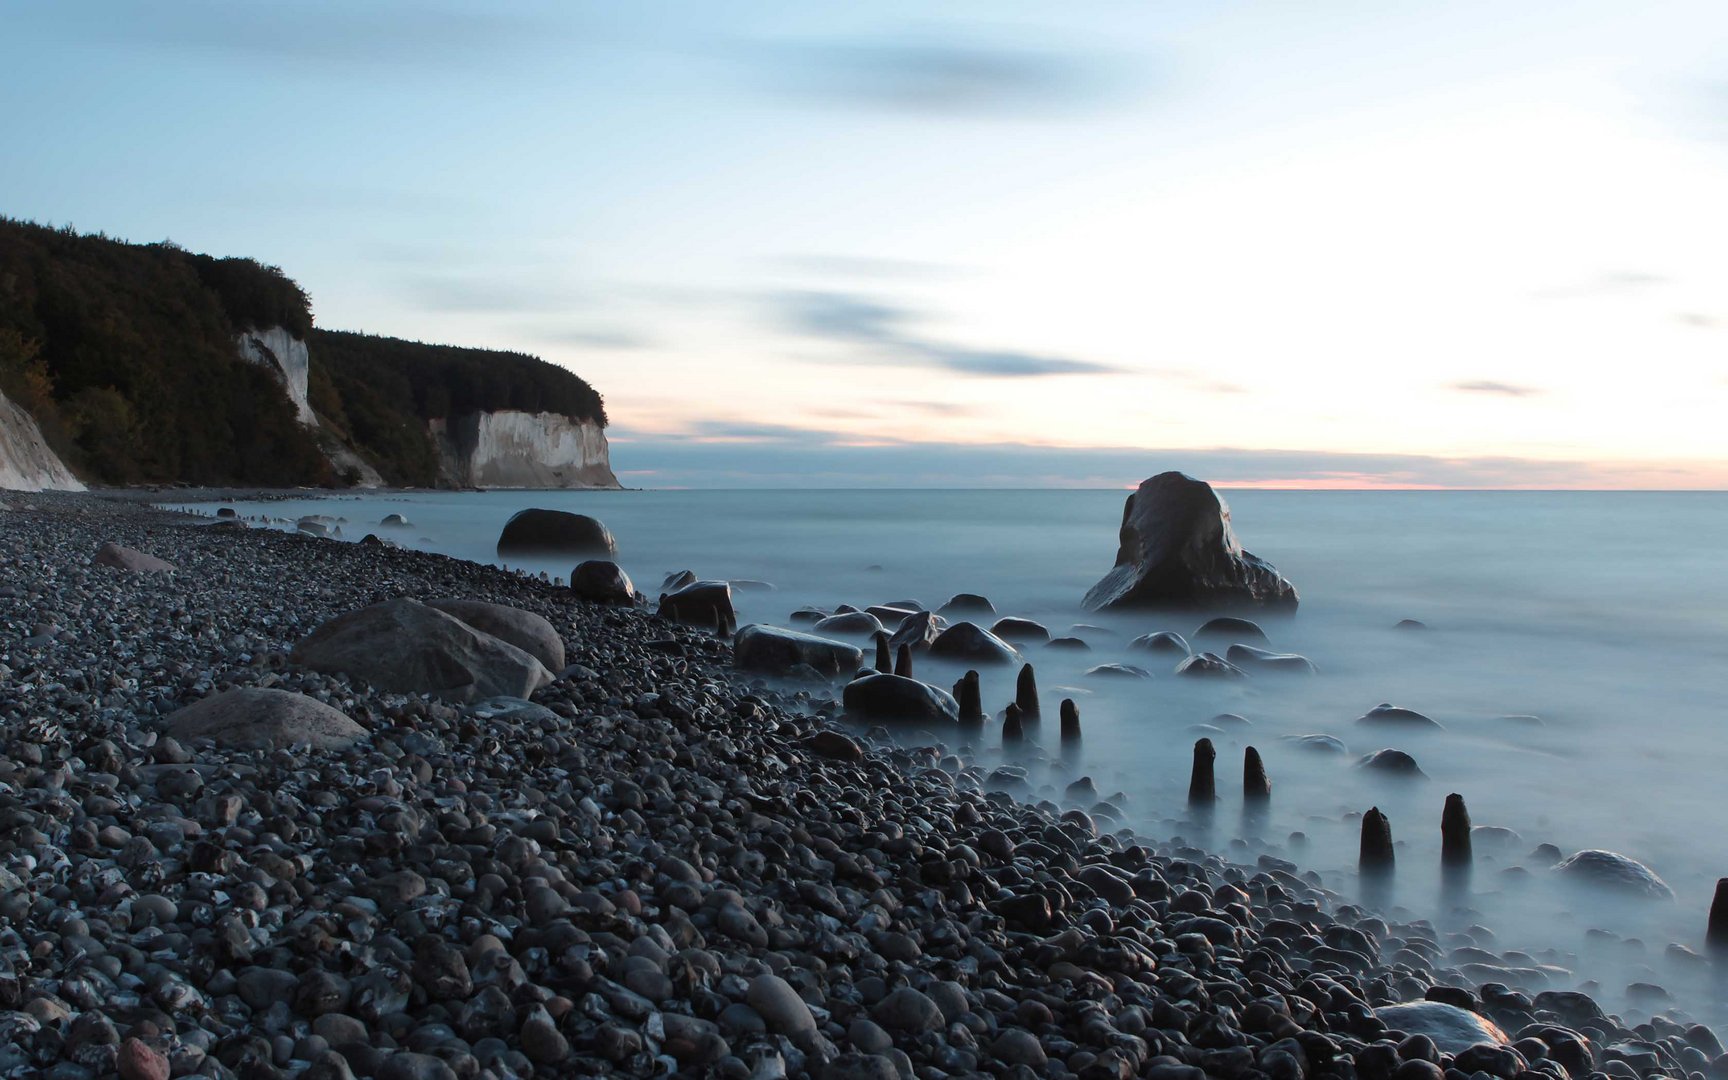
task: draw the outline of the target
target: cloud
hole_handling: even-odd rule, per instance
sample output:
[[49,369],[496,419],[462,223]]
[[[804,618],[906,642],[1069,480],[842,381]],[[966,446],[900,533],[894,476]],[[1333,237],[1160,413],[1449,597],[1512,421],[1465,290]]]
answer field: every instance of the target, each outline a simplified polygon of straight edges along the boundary
[[1544,393],[1538,388],[1489,380],[1476,380],[1474,381],[1463,381],[1450,384],[1449,389],[1463,392],[1515,397],[1525,397]]
[[924,280],[954,277],[964,272],[960,267],[928,261],[865,256],[808,254],[778,256],[769,261],[777,267],[801,274],[835,278],[883,281]]
[[1536,297],[1544,299],[1572,299],[1596,297],[1633,295],[1671,282],[1670,278],[1664,275],[1640,271],[1620,271],[1601,274],[1589,280],[1538,292]]
[[556,37],[568,45],[572,32],[557,33],[546,21],[500,5],[482,7],[421,4],[400,8],[329,0],[289,3],[238,3],[227,0],[196,0],[162,5],[121,4],[105,12],[100,23],[88,21],[78,29],[116,44],[147,46],[207,54],[248,63],[268,62],[290,71],[307,67],[347,69],[358,74],[373,74],[381,66],[416,68],[442,73],[454,66],[473,67],[497,56],[532,48],[548,48]]
[[649,336],[624,329],[562,328],[552,327],[535,332],[538,338],[549,343],[588,348],[615,350],[634,350],[651,348],[656,344]]
[[783,324],[798,333],[861,348],[864,361],[898,366],[929,367],[969,376],[1018,378],[1073,374],[1116,374],[1122,369],[1099,363],[1010,350],[973,348],[945,343],[919,334],[911,325],[920,319],[919,313],[853,294],[832,292],[790,292],[777,295],[773,301]]
[[1172,468],[1224,485],[1505,488],[1723,487],[1728,481],[1728,469],[1718,462],[1629,463],[1543,460],[1503,456],[1479,458],[1270,449],[1073,447],[870,440],[865,444],[851,433],[742,422],[712,422],[690,430],[704,433],[698,439],[684,433],[636,433],[623,439],[614,456],[614,467],[652,476],[655,486],[704,487],[1120,487]]
[[757,69],[766,71],[775,90],[804,101],[939,116],[1023,115],[1085,106],[1108,96],[1120,81],[1112,58],[1042,46],[911,38],[897,40],[776,43],[767,46]]

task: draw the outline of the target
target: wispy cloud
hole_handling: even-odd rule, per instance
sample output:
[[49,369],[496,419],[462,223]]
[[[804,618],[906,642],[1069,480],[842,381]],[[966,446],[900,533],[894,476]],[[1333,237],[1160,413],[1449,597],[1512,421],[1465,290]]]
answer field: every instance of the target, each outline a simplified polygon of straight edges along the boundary
[[770,260],[773,266],[800,274],[854,280],[887,281],[924,280],[956,277],[964,272],[962,268],[950,264],[909,259],[867,256],[820,254],[781,255]]
[[1026,115],[1086,106],[1107,98],[1124,83],[1110,57],[1050,47],[980,40],[891,38],[874,41],[824,41],[774,42],[751,52],[758,77],[766,75],[773,90],[806,102],[941,116]]
[[1539,388],[1491,380],[1458,381],[1449,385],[1450,389],[1463,392],[1511,397],[1526,397],[1540,394],[1544,392]]
[[1685,461],[1637,463],[1543,460],[1508,456],[1460,457],[1271,449],[1074,447],[862,439],[852,433],[745,423],[713,422],[674,433],[629,434],[615,455],[616,466],[652,472],[656,486],[869,487],[1120,487],[1167,469],[1178,469],[1219,484],[1278,487],[1538,488],[1717,488],[1728,485],[1728,468],[1717,462]]
[[851,358],[856,361],[939,369],[970,376],[1018,378],[1059,375],[1121,373],[1121,368],[1089,361],[1003,349],[982,349],[951,344],[924,335],[914,327],[921,317],[919,313],[854,294],[834,292],[788,292],[774,296],[773,304],[782,323],[796,333],[854,347],[862,351]]
[[288,72],[312,67],[372,75],[382,66],[420,69],[429,73],[482,65],[500,55],[551,46],[554,36],[570,46],[570,28],[508,6],[460,6],[425,4],[395,9],[327,0],[293,3],[235,3],[224,0],[194,0],[165,5],[119,5],[107,10],[100,21],[90,16],[80,29],[111,43],[204,54],[252,63],[271,63]]
[[1604,273],[1587,280],[1540,291],[1535,295],[1543,299],[1573,299],[1594,297],[1634,295],[1668,283],[1672,280],[1665,275],[1641,271],[1619,271]]
[[649,336],[631,330],[610,328],[546,327],[534,332],[536,336],[549,343],[604,350],[635,350],[651,348],[656,344]]

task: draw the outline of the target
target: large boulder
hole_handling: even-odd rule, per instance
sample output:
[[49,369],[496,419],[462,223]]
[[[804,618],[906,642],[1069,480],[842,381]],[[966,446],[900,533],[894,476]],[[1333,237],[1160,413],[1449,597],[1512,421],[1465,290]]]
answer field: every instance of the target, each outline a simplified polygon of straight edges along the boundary
[[1587,849],[1575,853],[1554,867],[1554,871],[1569,881],[1607,892],[1644,899],[1672,900],[1674,895],[1670,887],[1653,871],[1642,863],[1614,852],[1597,849]]
[[466,703],[502,695],[524,699],[553,679],[547,668],[534,656],[447,613],[409,599],[402,598],[371,605],[326,622],[298,644],[290,655],[293,661],[316,671],[348,674],[386,692],[424,694]]
[[132,572],[148,573],[173,571],[177,568],[173,564],[149,554],[110,542],[102,544],[93,559],[95,565],[107,566]]
[[922,722],[938,724],[953,724],[959,721],[959,705],[949,693],[909,677],[882,673],[863,676],[849,683],[842,694],[846,711],[855,717],[870,721],[893,722]]
[[509,606],[468,599],[439,599],[430,601],[427,605],[455,616],[474,628],[508,643],[536,658],[551,672],[562,671],[565,665],[565,647],[562,639],[550,621],[537,614]]
[[275,689],[235,688],[204,698],[168,716],[168,734],[182,742],[206,738],[225,748],[273,750],[305,745],[320,749],[341,749],[366,736],[367,730],[339,710],[307,696]]
[[1298,601],[1296,590],[1274,567],[1244,550],[1232,531],[1229,508],[1207,484],[1178,472],[1166,472],[1145,480],[1127,500],[1119,533],[1119,547],[1114,568],[1087,593],[1083,602],[1087,609],[1255,607],[1293,611]]
[[874,615],[863,611],[853,611],[827,616],[817,621],[812,629],[820,633],[855,635],[868,637],[884,631],[884,626]]
[[635,602],[635,592],[633,583],[627,573],[615,562],[608,560],[588,560],[577,565],[571,572],[570,588],[578,597],[595,602],[628,605]]
[[1307,658],[1298,654],[1273,652],[1241,644],[1229,645],[1225,655],[1226,660],[1246,670],[1306,674],[1315,674],[1315,665]]
[[496,546],[499,556],[540,554],[614,556],[617,552],[616,541],[603,523],[590,516],[555,510],[529,508],[516,513],[504,526]]
[[773,674],[784,674],[797,665],[805,665],[827,676],[849,675],[859,669],[863,656],[862,651],[853,645],[774,626],[751,624],[740,629],[734,639],[734,664],[739,668]]
[[1443,1054],[1455,1055],[1477,1044],[1505,1045],[1510,1042],[1508,1036],[1492,1021],[1476,1013],[1439,1001],[1421,1001],[1383,1006],[1374,1010],[1374,1015],[1391,1029],[1410,1035],[1427,1035]]
[[928,650],[930,656],[972,665],[1011,665],[1020,662],[1020,658],[1014,649],[995,635],[971,622],[963,621],[954,624],[941,632],[930,644]]
[[1051,638],[1049,630],[1041,624],[1033,620],[1016,617],[1005,617],[1000,619],[990,628],[992,633],[1003,640],[1013,643],[1027,643],[1036,644],[1048,642]]
[[[1355,764],[1357,768],[1389,776],[1409,778],[1427,778],[1413,756],[1395,748],[1384,748],[1360,757]],[[1307,736],[1303,738],[1327,738],[1324,736]]]
[[659,598],[658,613],[661,617],[679,623],[709,628],[721,625],[729,628],[737,622],[730,584],[725,581],[697,581]]

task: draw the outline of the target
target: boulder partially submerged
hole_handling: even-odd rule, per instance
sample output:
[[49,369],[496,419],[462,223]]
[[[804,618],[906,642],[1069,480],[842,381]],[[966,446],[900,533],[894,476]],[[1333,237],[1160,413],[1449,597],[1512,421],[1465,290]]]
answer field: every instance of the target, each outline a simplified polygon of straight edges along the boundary
[[959,707],[957,701],[947,692],[912,678],[889,674],[873,674],[858,678],[848,684],[843,692],[843,701],[846,712],[863,720],[889,722],[959,723]]
[[1569,881],[1603,891],[1641,899],[1672,900],[1675,896],[1667,883],[1648,867],[1638,861],[1611,851],[1596,849],[1586,849],[1575,853],[1554,867],[1554,871]]
[[443,611],[404,597],[365,607],[324,623],[294,648],[291,660],[319,672],[348,674],[386,692],[419,693],[467,703],[497,696],[526,697],[553,680],[550,671],[534,656]]
[[1010,665],[1019,662],[1019,656],[1013,648],[995,635],[971,622],[961,620],[942,631],[929,645],[930,655],[962,663],[988,665]]
[[590,516],[549,509],[529,508],[518,512],[504,526],[497,543],[498,555],[532,555],[539,554],[613,556],[617,553],[616,541],[603,523]]
[[1504,1045],[1511,1042],[1505,1032],[1490,1020],[1477,1013],[1438,1001],[1422,1001],[1378,1007],[1373,1014],[1390,1029],[1409,1035],[1426,1035],[1443,1054],[1455,1055],[1478,1044]]
[[658,613],[662,618],[679,623],[704,627],[724,626],[729,628],[737,623],[730,584],[725,581],[697,581],[659,598]]
[[853,645],[783,628],[752,623],[740,629],[734,639],[734,664],[742,669],[772,674],[786,674],[799,665],[804,665],[828,677],[852,674],[862,663],[862,651]]
[[1250,607],[1293,612],[1299,602],[1296,590],[1274,567],[1243,549],[1232,531],[1229,509],[1208,484],[1178,472],[1164,472],[1148,479],[1127,499],[1119,535],[1119,548],[1114,568],[1087,593],[1082,604],[1089,609],[1175,608],[1186,609]]
[[596,559],[582,562],[572,569],[569,586],[572,592],[584,599],[601,603],[630,605],[635,602],[636,596],[633,583],[628,575],[615,561]]

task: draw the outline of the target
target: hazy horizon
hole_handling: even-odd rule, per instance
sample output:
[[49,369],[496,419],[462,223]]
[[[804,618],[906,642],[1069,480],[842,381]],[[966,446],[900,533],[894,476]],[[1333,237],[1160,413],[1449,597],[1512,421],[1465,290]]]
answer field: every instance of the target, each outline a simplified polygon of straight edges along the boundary
[[0,64],[9,167],[0,178],[0,214],[279,265],[312,295],[320,326],[530,352],[578,372],[607,398],[618,479],[631,487],[1120,487],[1172,467],[1228,487],[1698,490],[1728,487],[1727,252],[1728,128],[1728,9],[1699,2],[1507,7],[1479,2],[1397,8],[955,2],[938,11],[896,0],[837,10],[785,3],[236,5],[200,0],[163,6],[12,4]]

